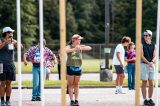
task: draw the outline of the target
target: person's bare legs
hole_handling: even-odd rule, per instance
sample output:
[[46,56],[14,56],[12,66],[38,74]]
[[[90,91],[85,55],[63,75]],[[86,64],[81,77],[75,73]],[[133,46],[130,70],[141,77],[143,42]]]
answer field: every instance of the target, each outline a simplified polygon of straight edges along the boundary
[[149,82],[149,87],[148,92],[149,98],[152,98],[154,86],[154,81],[152,80],[147,81]]
[[74,88],[75,96],[75,100],[78,100],[79,90],[79,85],[80,77],[79,76],[75,76],[74,79]]
[[68,84],[68,88],[69,92],[70,100],[73,100],[73,92],[74,80],[74,76],[72,76],[68,75],[67,78]]
[[117,74],[116,82],[116,86],[119,86],[121,84],[119,82],[120,78],[120,74]]
[[10,97],[12,89],[11,85],[11,81],[8,81],[7,79],[6,84],[6,101],[9,101],[10,99]]
[[123,84],[123,83],[125,76],[123,72],[121,75],[120,73],[119,85],[122,86]]
[[6,81],[6,96],[10,96],[11,94],[12,89],[11,86],[11,81]]
[[2,98],[4,99],[5,94],[6,82],[7,81],[1,81],[0,84],[0,97],[4,97]]
[[147,81],[146,80],[142,80],[142,87],[141,88],[143,99],[146,99],[146,93]]
[[47,73],[46,78],[46,80],[49,80],[49,73]]

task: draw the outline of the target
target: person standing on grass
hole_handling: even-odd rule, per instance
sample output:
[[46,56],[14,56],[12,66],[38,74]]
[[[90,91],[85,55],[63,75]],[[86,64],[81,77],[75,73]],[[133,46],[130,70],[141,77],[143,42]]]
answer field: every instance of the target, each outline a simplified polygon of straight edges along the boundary
[[134,90],[135,88],[135,65],[136,55],[135,46],[133,42],[130,42],[127,49],[128,49],[125,53],[125,61],[127,61],[127,66],[128,80],[128,86],[129,90]]
[[[155,106],[155,104],[152,99],[153,92],[154,88],[154,80],[155,68],[155,64],[154,64],[156,60],[156,51],[155,44],[152,43],[152,32],[150,30],[146,30],[145,32],[144,30],[144,41],[142,45],[141,58],[142,62],[141,60],[141,73],[142,87],[141,89],[144,101],[144,105],[151,106]],[[149,83],[148,94],[149,97],[147,101],[146,95],[147,91],[146,89],[147,87],[147,82]]]
[[[41,80],[40,75],[40,43],[37,43],[39,44],[28,49],[28,50],[25,54],[24,52],[23,58],[25,66],[26,65],[28,64],[27,57],[30,59],[33,65],[32,70],[33,77],[32,84],[33,82],[32,95],[32,101],[41,101],[41,94],[40,85],[41,87],[40,83],[41,85],[40,80]],[[49,65],[50,67],[52,63],[50,62],[53,60],[55,61],[53,61],[54,63],[52,64],[56,64],[57,62],[57,61],[54,55],[50,49],[46,47],[45,48],[46,42],[47,41],[43,40],[44,48],[44,71],[43,69],[44,73],[44,78],[45,80],[46,72],[48,70],[46,70]]]
[[[0,40],[0,90],[1,104],[0,106],[11,106],[10,98],[12,89],[11,84],[11,82],[16,80],[16,70],[14,62],[14,47],[17,47],[17,41],[13,39],[13,34],[14,30],[9,27],[4,27],[2,33],[2,38]],[[4,97],[6,94],[6,100],[5,102]]]
[[124,68],[123,70],[124,66],[124,61],[125,51],[124,47],[128,46],[128,45],[131,41],[130,37],[126,37],[126,36],[122,38],[121,43],[122,44],[118,44],[115,49],[113,59],[113,64],[115,68],[117,76],[116,81],[116,90],[115,94],[122,93],[123,93],[122,89],[123,81],[125,77],[124,72]]
[[[45,62],[46,66],[45,64],[46,68],[46,80],[49,80],[50,76],[51,73],[50,68],[55,66],[56,63],[57,65],[57,59],[55,55],[56,54],[53,54],[53,58],[50,59],[50,58]],[[52,61],[53,61],[53,62],[52,63]]]
[[[67,60],[67,77],[68,85],[70,100],[71,100],[70,102],[70,106],[79,106],[78,98],[79,92],[79,85],[80,77],[82,73],[81,67],[82,63],[82,51],[88,51],[92,49],[90,46],[81,45],[81,43],[80,45],[82,39],[84,38],[77,34],[74,34],[72,37],[72,43],[66,46]],[[75,95],[75,100],[74,102],[73,95]],[[75,94],[72,93],[74,92]]]

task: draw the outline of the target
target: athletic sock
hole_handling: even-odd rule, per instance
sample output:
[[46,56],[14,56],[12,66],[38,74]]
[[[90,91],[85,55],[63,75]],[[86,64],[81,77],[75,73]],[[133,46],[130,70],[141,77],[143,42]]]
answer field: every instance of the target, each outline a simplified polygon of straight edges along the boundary
[[119,89],[119,86],[116,86],[116,91],[120,90]]
[[122,93],[122,86],[119,86],[119,89]]
[[10,100],[10,96],[6,96],[6,101],[9,101]]
[[4,101],[4,97],[1,97],[1,101]]
[[147,98],[142,98],[145,100],[143,101],[147,100]]

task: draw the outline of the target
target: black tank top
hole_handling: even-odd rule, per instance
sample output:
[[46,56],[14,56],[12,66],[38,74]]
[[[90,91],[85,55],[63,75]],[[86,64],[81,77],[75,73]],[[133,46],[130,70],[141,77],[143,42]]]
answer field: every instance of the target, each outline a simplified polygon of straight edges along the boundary
[[[0,63],[7,64],[12,64],[14,61],[14,50],[9,50],[8,48],[8,44],[5,45],[5,46],[0,49]],[[2,39],[0,39],[2,42],[3,44],[4,40]]]
[[153,57],[153,53],[155,48],[155,44],[148,44],[144,43],[143,46],[143,54],[146,59],[150,62],[152,61]]

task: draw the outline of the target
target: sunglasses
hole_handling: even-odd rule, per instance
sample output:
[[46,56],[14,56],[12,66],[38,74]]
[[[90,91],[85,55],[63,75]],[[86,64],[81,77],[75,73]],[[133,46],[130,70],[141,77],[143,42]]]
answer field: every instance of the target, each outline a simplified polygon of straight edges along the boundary
[[151,37],[151,35],[143,35],[146,37]]

